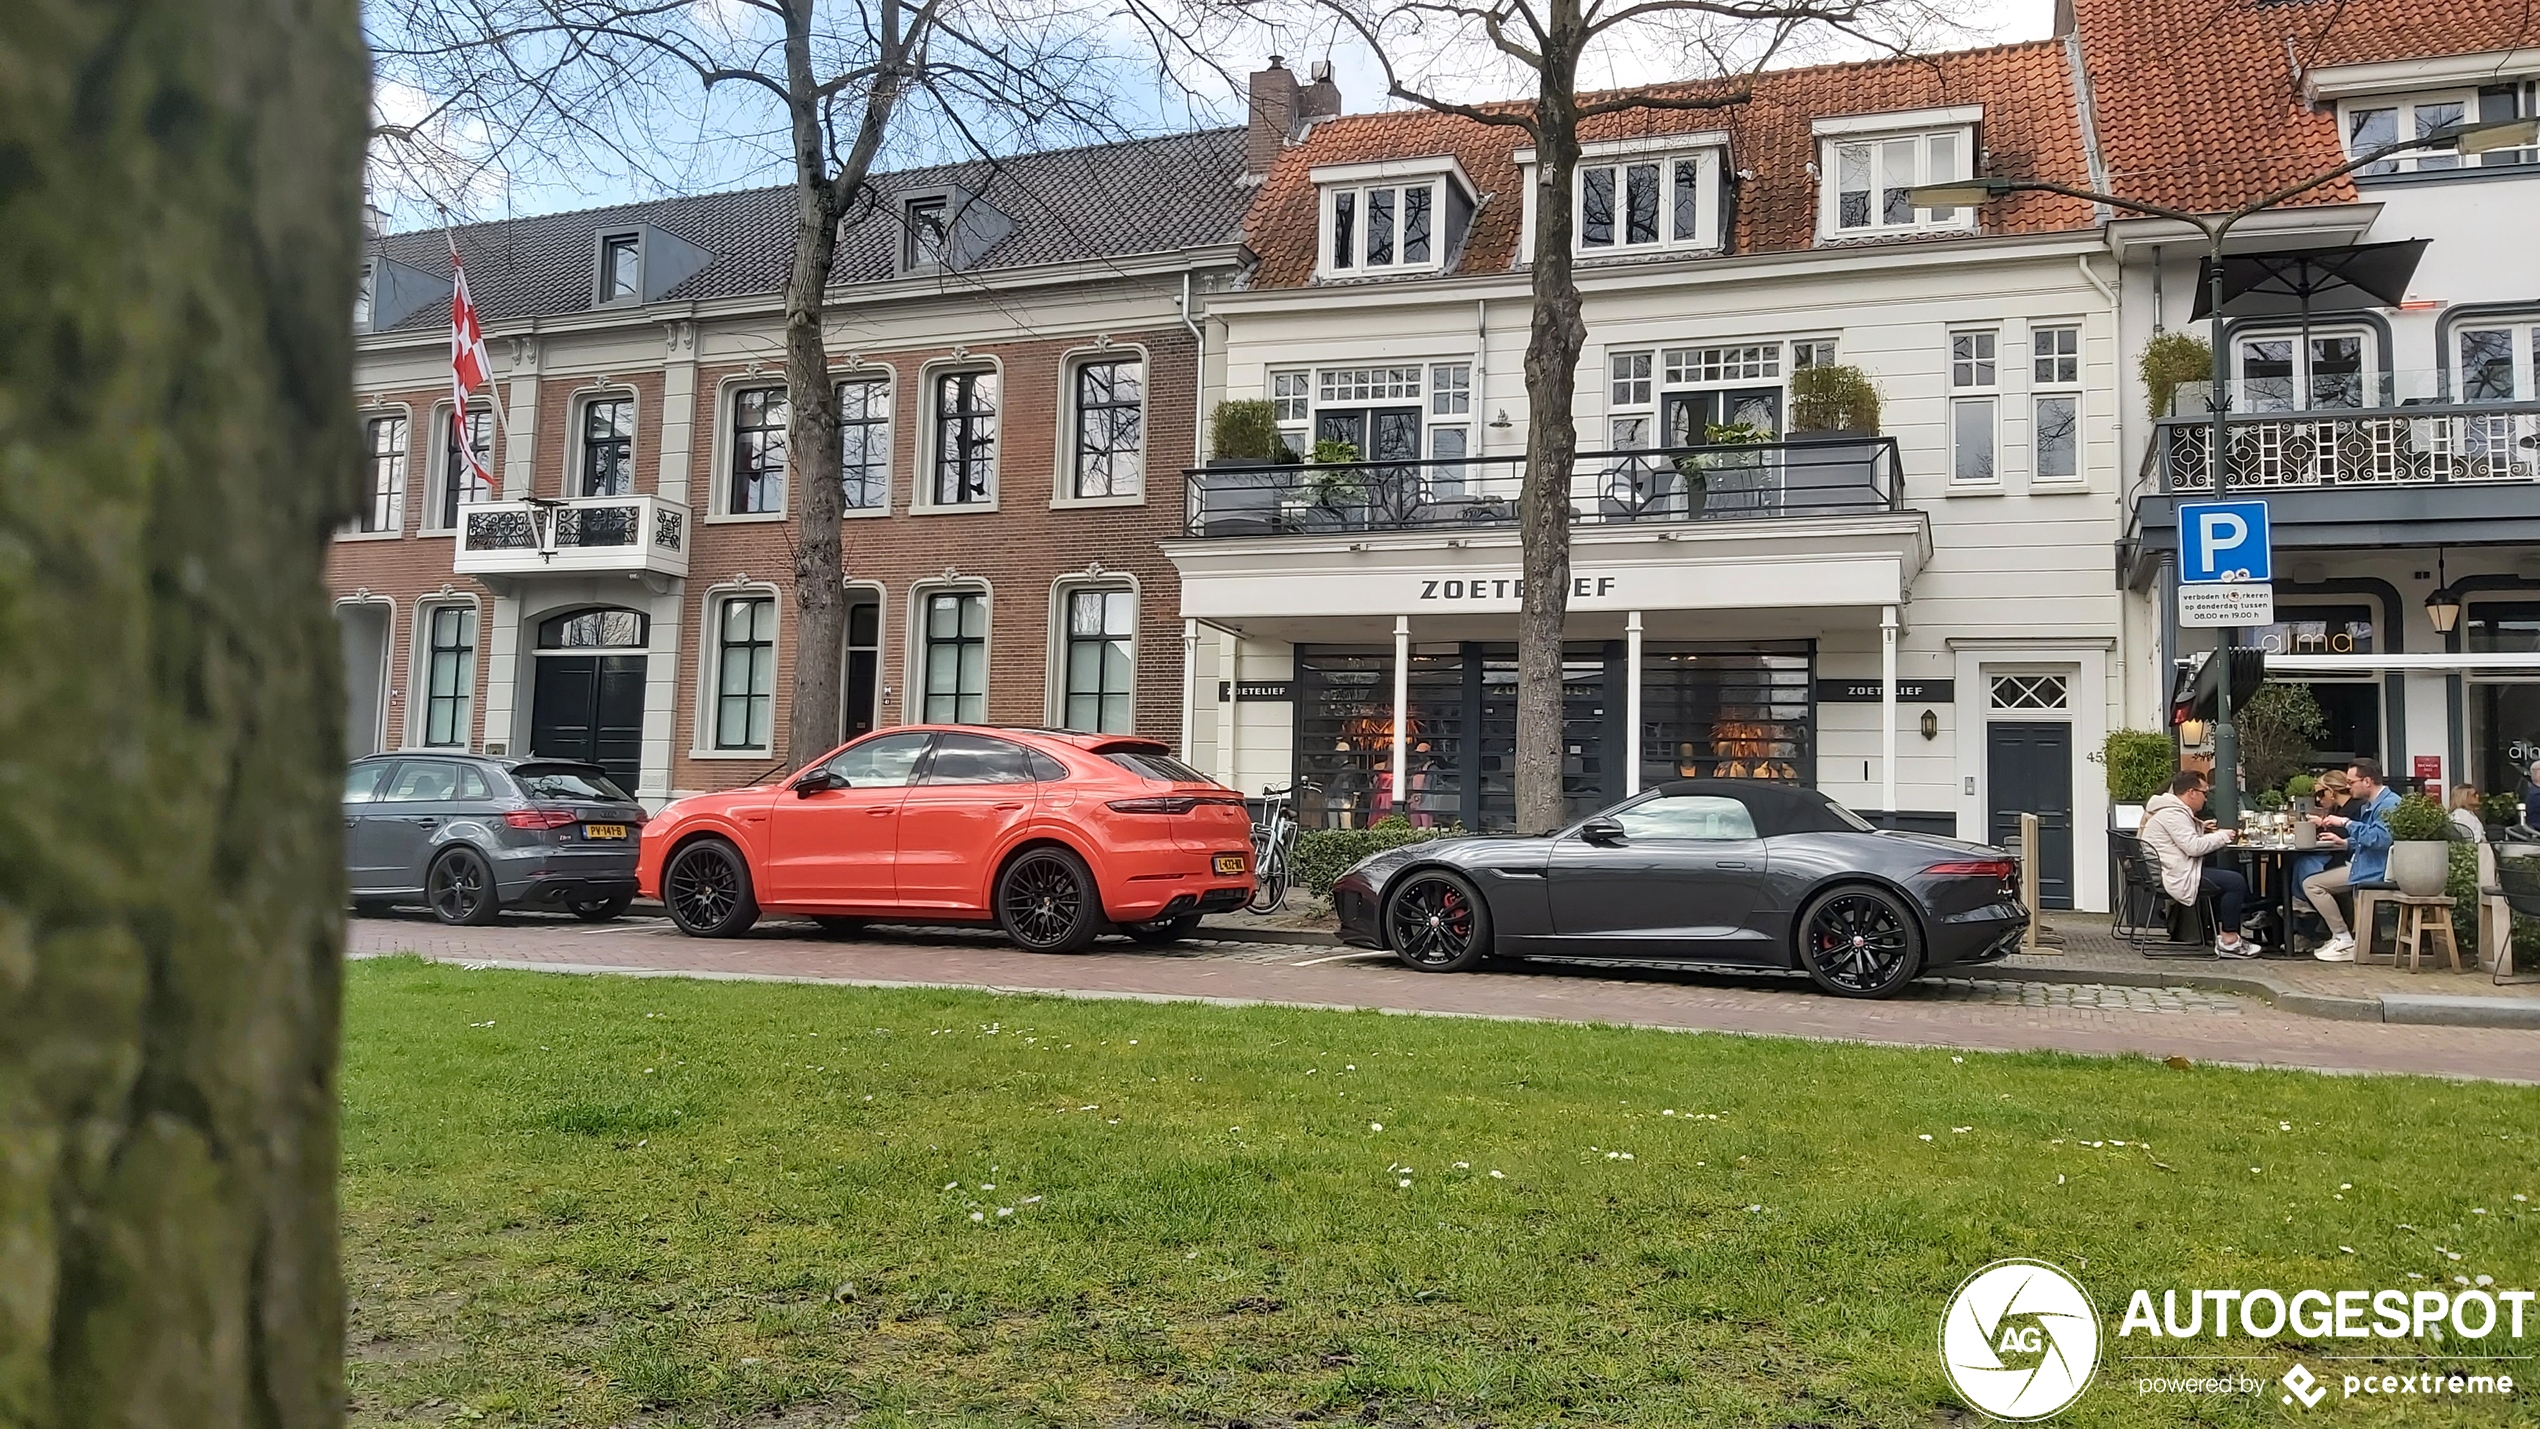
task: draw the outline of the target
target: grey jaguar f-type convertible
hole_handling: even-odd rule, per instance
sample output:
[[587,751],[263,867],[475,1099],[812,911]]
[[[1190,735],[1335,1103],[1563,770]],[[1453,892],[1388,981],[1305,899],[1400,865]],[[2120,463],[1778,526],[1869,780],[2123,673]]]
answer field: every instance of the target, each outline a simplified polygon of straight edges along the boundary
[[1999,958],[2017,946],[2028,916],[2017,896],[2017,863],[2001,849],[1928,835],[1881,830],[1816,791],[1759,781],[1691,780],[1666,784],[1546,837],[1466,837],[1401,846],[1364,859],[1336,880],[1332,898],[1345,942],[1390,950],[1414,970],[1469,970],[1493,954],[1597,962],[1663,962],[1742,969],[1803,970],[1828,993],[1867,998],[1890,996],[1926,970]]

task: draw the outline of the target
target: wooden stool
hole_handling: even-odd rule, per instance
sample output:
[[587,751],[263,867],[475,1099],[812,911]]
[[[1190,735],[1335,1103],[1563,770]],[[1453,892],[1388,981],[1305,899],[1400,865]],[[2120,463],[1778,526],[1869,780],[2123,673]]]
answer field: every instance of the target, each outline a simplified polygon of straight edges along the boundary
[[2397,937],[2393,952],[2393,967],[2404,954],[2411,973],[2420,971],[2425,950],[2423,945],[2427,935],[2439,933],[2452,970],[2461,972],[2462,964],[2452,919],[2453,900],[2447,896],[2425,897],[2397,894],[2382,896],[2398,908]]

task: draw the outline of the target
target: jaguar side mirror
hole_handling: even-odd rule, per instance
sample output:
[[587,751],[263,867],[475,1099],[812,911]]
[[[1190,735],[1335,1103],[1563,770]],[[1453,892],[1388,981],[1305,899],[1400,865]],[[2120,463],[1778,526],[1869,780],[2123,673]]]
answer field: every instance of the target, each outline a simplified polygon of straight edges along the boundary
[[1626,831],[1619,821],[1610,817],[1596,817],[1588,820],[1579,826],[1579,835],[1585,842],[1599,846],[1619,844],[1626,840]]

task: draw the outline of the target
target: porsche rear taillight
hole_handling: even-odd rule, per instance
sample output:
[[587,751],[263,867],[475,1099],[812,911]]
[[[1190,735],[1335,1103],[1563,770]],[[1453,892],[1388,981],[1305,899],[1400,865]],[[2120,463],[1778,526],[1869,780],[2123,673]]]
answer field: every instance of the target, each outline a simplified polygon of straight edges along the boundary
[[1985,877],[2007,880],[2016,873],[2016,865],[2006,860],[1969,860],[1939,863],[1926,869],[1925,874],[1935,876],[1954,876]]
[[575,823],[579,816],[569,811],[557,810],[526,809],[507,812],[503,817],[507,826],[528,830],[551,830]]
[[1185,815],[1203,806],[1218,805],[1241,806],[1241,799],[1216,796],[1147,796],[1107,802],[1106,807],[1115,812],[1148,815]]

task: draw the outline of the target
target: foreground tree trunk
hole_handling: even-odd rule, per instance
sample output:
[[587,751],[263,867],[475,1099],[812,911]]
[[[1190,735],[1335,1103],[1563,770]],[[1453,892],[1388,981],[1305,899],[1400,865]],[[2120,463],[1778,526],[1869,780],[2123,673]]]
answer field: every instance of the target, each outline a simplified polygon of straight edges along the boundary
[[352,0],[12,0],[0,5],[0,1423],[12,1426],[324,1426],[341,1420],[335,1106],[342,880],[337,814],[345,701],[321,571],[330,532],[352,509],[356,438],[349,379],[367,71]]
[[[1515,783],[1516,825],[1523,834],[1549,833],[1567,820],[1562,784],[1563,650],[1570,579],[1570,484],[1578,444],[1573,415],[1577,367],[1586,336],[1573,264],[1572,186],[1579,153],[1576,75],[1587,32],[1575,0],[1550,0],[1532,133],[1538,157],[1531,281],[1533,309],[1524,369],[1530,417],[1526,468],[1519,503],[1523,585],[1519,631]],[[1637,759],[1637,730],[1624,756]]]

